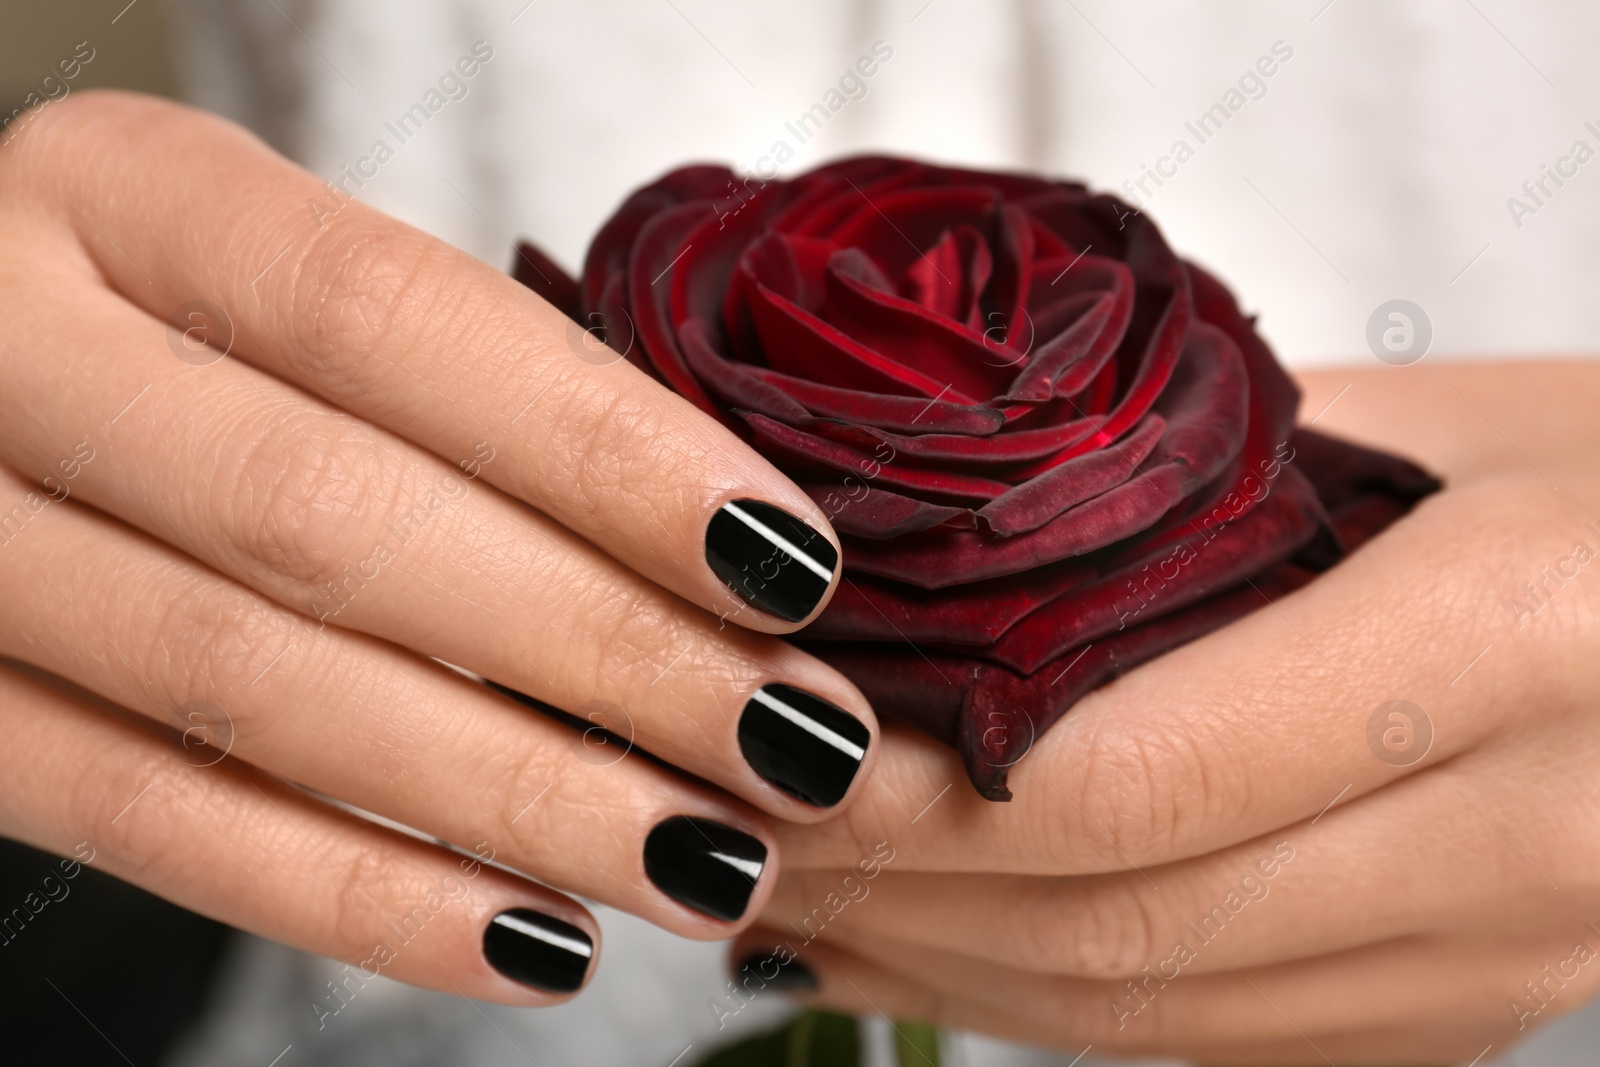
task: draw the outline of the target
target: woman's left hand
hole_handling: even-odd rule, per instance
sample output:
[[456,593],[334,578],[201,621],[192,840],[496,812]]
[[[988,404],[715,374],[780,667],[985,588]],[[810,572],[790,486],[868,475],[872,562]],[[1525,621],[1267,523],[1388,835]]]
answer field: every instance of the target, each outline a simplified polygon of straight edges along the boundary
[[1600,363],[1439,366],[1311,376],[1306,412],[1337,400],[1317,426],[1414,455],[1445,476],[1451,486],[1314,584],[1089,696],[1011,771],[1012,803],[990,804],[969,791],[955,754],[907,730],[886,730],[880,768],[856,807],[838,821],[781,831],[788,868],[762,922],[735,943],[736,982],[755,993],[777,973],[773,988],[856,1013],[918,1018],[1080,1052],[1170,1054],[1210,1063],[1468,1062],[1600,992],[1600,642],[1600,425]]

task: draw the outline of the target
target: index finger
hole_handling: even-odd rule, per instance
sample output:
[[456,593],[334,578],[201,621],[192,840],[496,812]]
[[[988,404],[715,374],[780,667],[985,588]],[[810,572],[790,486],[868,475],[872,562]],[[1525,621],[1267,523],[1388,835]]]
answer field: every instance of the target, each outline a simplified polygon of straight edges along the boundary
[[[237,126],[193,110],[129,94],[85,94],[58,105],[19,140],[9,173],[48,180],[17,183],[72,226],[104,276],[125,296],[181,332],[200,325],[237,356],[417,443],[550,515],[637,572],[689,600],[753,629],[785,633],[817,614],[838,581],[839,543],[817,504],[730,431],[619,358],[585,359],[595,352],[561,312],[507,275],[354,199],[363,180],[348,173],[334,186],[300,171]],[[441,181],[440,196],[457,196]]]
[[1308,819],[1478,745],[1500,727],[1505,707],[1561,708],[1580,666],[1595,659],[1576,626],[1517,627],[1504,608],[1504,594],[1543,564],[1567,554],[1594,498],[1558,494],[1535,478],[1512,487],[1487,483],[1437,496],[1312,584],[1226,628],[1155,660],[1088,696],[1042,738],[1011,773],[1012,802],[991,804],[972,791],[956,753],[906,730],[885,730],[878,767],[852,811],[822,826],[779,831],[788,869],[849,867],[881,840],[894,848],[893,870],[1077,874],[1144,868],[1214,851]]

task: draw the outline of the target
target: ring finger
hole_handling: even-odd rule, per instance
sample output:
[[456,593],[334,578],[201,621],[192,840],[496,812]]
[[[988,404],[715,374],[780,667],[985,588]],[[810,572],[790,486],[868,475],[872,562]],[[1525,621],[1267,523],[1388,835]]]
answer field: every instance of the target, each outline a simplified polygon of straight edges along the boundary
[[[722,939],[765,902],[777,865],[770,832],[744,804],[641,758],[596,766],[576,733],[457,673],[373,638],[316,623],[270,603],[163,546],[70,501],[47,505],[4,548],[7,566],[0,569],[0,605],[36,605],[28,615],[0,608],[0,653],[27,660],[181,731],[201,764],[235,756],[291,781],[466,848],[488,849],[497,861],[586,897],[629,911],[687,937]],[[0,490],[10,496],[20,489],[14,476],[0,469]]]

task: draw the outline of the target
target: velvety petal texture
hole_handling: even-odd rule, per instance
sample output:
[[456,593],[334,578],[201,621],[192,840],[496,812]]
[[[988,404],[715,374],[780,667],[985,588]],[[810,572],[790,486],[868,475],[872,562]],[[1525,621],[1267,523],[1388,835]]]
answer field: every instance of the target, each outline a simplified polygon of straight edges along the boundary
[[1440,486],[1410,462],[1293,427],[1299,393],[1222,283],[1174,254],[1148,216],[1073,182],[935,166],[898,158],[864,157],[835,162],[786,181],[766,181],[714,166],[685,166],[631,195],[593,240],[580,280],[569,279],[533,246],[520,246],[515,275],[586,326],[635,338],[628,359],[726,424],[793,478],[827,512],[844,543],[845,578],[828,608],[798,639],[857,683],[881,716],[916,725],[961,752],[974,786],[990,800],[1008,800],[1007,771],[1085,693],[1144,661],[1217,628],[1306,583]]

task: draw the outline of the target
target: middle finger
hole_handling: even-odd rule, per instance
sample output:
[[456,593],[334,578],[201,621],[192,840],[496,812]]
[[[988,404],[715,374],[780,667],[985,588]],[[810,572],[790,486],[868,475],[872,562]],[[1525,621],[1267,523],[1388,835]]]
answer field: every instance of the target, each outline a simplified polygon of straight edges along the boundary
[[[0,458],[23,470],[51,471],[51,482],[320,622],[364,631],[470,669],[562,709],[587,715],[677,766],[717,783],[788,819],[812,820],[846,799],[871,749],[875,723],[864,697],[836,671],[776,638],[730,627],[640,577],[578,536],[473,477],[496,454],[490,441],[457,468],[234,360],[196,367],[173,357],[156,322],[109,291],[78,289],[70,303],[57,294],[70,290],[61,277],[41,268],[15,283],[37,313],[16,321],[0,348],[16,387],[0,392],[0,420],[17,428],[0,442]],[[34,335],[47,322],[53,336]],[[55,350],[55,361],[32,353]]]

